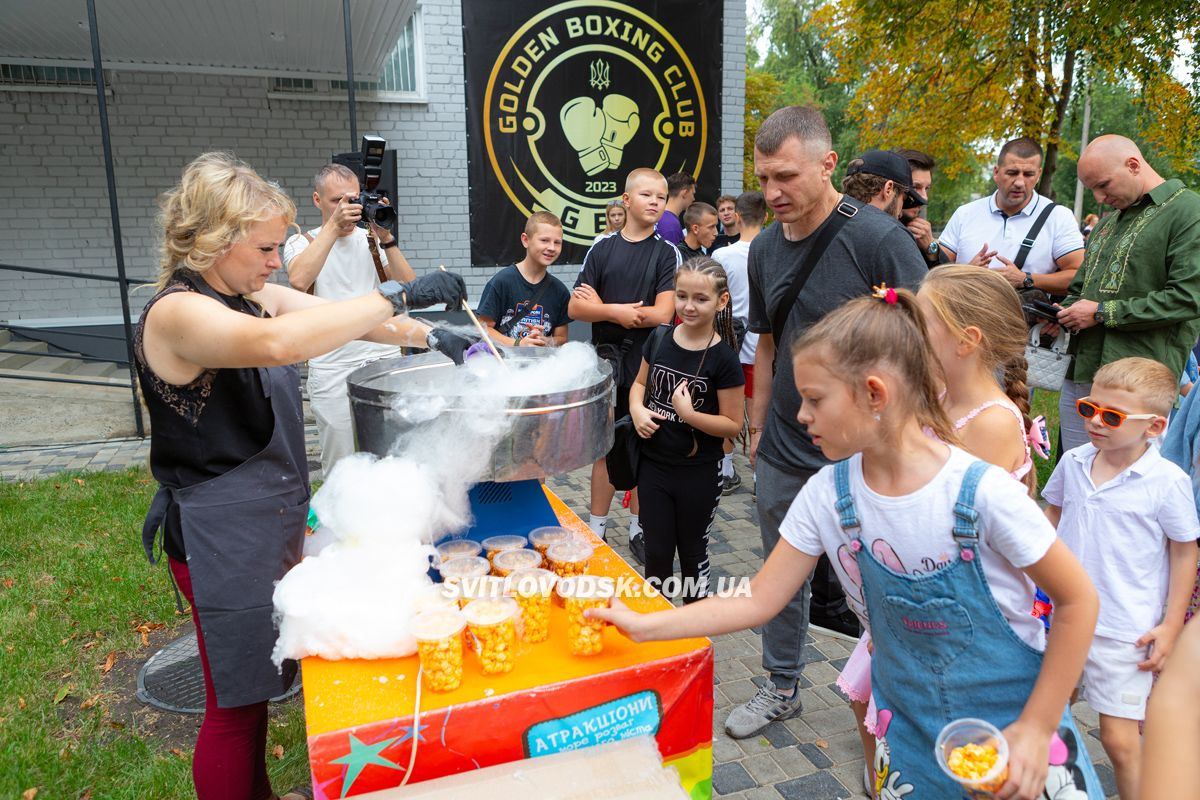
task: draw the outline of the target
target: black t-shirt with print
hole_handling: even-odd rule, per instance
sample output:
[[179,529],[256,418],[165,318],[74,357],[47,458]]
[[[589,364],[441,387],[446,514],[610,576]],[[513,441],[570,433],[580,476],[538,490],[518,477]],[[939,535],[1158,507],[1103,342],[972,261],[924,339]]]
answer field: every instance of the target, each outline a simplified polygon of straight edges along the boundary
[[740,233],[731,235],[720,232],[717,236],[712,246],[709,251],[709,255],[721,248],[740,241]]
[[532,284],[527,281],[516,266],[512,265],[495,274],[485,286],[476,313],[494,320],[496,330],[503,335],[519,340],[536,328],[540,328],[546,338],[550,337],[554,329],[569,323],[568,312],[570,292],[559,279],[547,273],[540,283]]
[[[585,283],[595,289],[604,304],[641,302],[650,307],[659,293],[673,291],[675,270],[681,262],[676,247],[655,234],[637,242],[629,242],[619,232],[604,237],[592,245],[585,257],[583,265],[575,284],[576,288]],[[618,345],[628,336],[633,343],[624,356],[622,372],[629,377],[624,387],[631,384],[640,364],[642,347],[652,330],[645,328],[628,330],[612,322],[594,322],[592,326],[591,342],[595,345],[608,343]],[[648,285],[652,286],[651,292],[645,290]]]
[[[719,414],[718,390],[745,385],[744,376],[737,354],[722,341],[718,340],[706,352],[687,350],[675,343],[672,329],[663,334],[654,362],[649,367],[644,402],[646,408],[666,416],[659,423],[660,427],[651,438],[642,442],[642,454],[655,461],[670,464],[689,464],[720,461],[722,454],[723,439],[695,429],[678,419],[671,401],[671,396],[680,381],[686,380],[690,386],[695,410],[702,413]],[[643,350],[642,357],[649,363],[653,344],[659,336],[651,336]],[[696,454],[689,457],[694,441],[697,446]]]

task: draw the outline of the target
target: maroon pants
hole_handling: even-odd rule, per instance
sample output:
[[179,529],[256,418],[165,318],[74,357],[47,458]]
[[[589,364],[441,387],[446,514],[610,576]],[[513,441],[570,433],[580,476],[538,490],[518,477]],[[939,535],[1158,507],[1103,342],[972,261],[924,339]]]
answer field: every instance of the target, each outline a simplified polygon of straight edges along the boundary
[[205,713],[195,746],[192,770],[198,800],[270,800],[274,795],[267,775],[265,758],[268,718],[268,701],[232,708],[218,708],[200,621],[196,612],[189,570],[185,563],[169,558],[169,565],[177,585],[192,607],[206,691]]

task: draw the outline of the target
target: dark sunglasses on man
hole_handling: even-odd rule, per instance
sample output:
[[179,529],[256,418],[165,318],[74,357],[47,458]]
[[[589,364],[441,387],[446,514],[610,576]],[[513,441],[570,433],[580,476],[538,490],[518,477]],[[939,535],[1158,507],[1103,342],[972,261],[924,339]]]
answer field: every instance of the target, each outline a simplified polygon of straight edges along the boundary
[[1127,420],[1153,420],[1161,416],[1156,414],[1129,414],[1100,406],[1086,398],[1081,398],[1076,401],[1076,409],[1079,415],[1088,420],[1098,415],[1101,423],[1108,428],[1117,429]]

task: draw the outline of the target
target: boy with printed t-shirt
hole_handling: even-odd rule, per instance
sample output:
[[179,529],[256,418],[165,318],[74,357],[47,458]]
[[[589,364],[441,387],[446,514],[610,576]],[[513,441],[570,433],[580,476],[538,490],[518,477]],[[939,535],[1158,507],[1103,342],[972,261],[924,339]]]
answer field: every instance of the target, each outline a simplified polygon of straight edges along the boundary
[[[640,367],[642,350],[653,329],[674,319],[674,273],[681,261],[677,248],[654,231],[667,203],[667,180],[654,169],[638,168],[628,174],[623,199],[628,214],[623,228],[598,240],[589,250],[572,292],[568,313],[572,319],[592,323],[591,342],[599,348],[616,351],[618,364],[614,382],[616,386],[616,420],[629,413],[629,392]],[[606,462],[602,457],[592,466],[590,527],[603,538],[608,514],[615,490],[609,481]],[[639,507],[636,490],[631,499],[630,544],[636,556],[644,551],[637,514]]]
[[557,216],[545,211],[533,213],[528,219],[520,240],[527,251],[525,259],[500,271],[489,280],[483,291],[477,311],[478,316],[493,340],[507,346],[530,346],[563,345],[567,340],[569,320],[567,310],[571,294],[562,282],[547,272],[559,255],[562,247],[562,224]]
[[1116,360],[1097,371],[1089,395],[1076,401],[1077,413],[1083,418],[1090,443],[1071,450],[1063,456],[1043,492],[1047,516],[1093,580],[1100,597],[1099,620],[1083,674],[1083,696],[1100,715],[1100,739],[1113,764],[1119,794],[1125,800],[1133,799],[1141,776],[1139,722],[1143,720],[1154,673],[1162,669],[1183,626],[1197,566],[1196,540],[1200,529],[1188,474],[1164,458],[1150,440],[1162,434],[1177,393],[1177,379],[1167,367],[1149,359],[1135,357]]

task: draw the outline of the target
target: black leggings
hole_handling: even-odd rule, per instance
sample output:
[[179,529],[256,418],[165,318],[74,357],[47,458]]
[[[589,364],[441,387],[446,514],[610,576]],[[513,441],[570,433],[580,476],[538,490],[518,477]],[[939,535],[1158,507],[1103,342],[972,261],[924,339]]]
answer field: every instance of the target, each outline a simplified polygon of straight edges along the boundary
[[702,598],[706,592],[709,575],[708,534],[721,494],[720,485],[719,461],[683,465],[663,464],[644,457],[639,461],[638,488],[640,500],[640,522],[645,535],[646,557],[645,578],[655,580],[656,588],[662,588],[665,581],[673,575],[674,556],[678,552],[683,580],[683,601],[689,603]]

